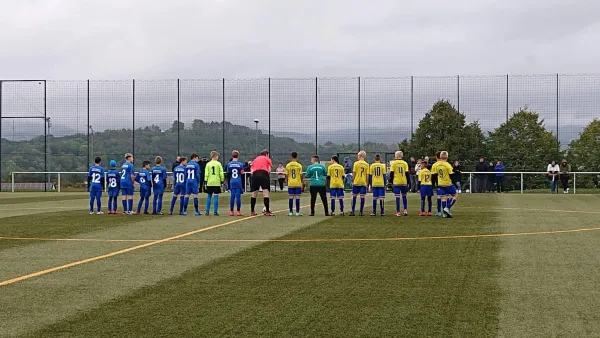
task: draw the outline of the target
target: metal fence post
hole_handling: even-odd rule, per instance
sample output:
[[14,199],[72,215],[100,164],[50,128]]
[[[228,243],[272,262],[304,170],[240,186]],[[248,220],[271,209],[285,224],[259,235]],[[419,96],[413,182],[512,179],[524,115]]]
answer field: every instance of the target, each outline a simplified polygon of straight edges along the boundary
[[556,135],[557,153],[560,153],[559,129],[559,75],[557,72],[556,77]]
[[57,190],[60,194],[61,190],[61,174],[59,171],[57,174]]
[[177,79],[177,125],[176,123],[177,129],[177,153],[179,156],[180,152],[180,79]]
[[573,193],[576,194],[576,173],[573,173],[573,184],[574,186]]
[[225,154],[225,78],[223,78],[222,81],[222,157],[222,161],[226,161]]
[[472,173],[469,173],[469,193],[472,193]]
[[414,78],[412,75],[410,78],[410,103],[411,123],[411,139],[414,135]]
[[90,155],[91,157],[90,150],[90,80],[88,79],[86,83],[87,87],[87,165],[90,166],[91,164],[91,160]]
[[270,155],[271,153],[271,79],[269,76],[268,81],[268,149]]
[[318,90],[319,92],[318,85],[318,77],[315,77],[315,154],[318,155]]
[[522,172],[520,175],[520,184],[521,188],[520,189],[522,195],[524,192],[524,175]]
[[[43,98],[44,102],[44,149],[44,171],[47,172],[48,171],[47,164],[48,147],[47,142],[49,123],[49,121],[47,115],[47,100],[46,96],[47,90],[46,85],[46,81],[44,81],[44,90],[43,88],[44,96]],[[44,191],[47,192],[47,184],[49,180],[49,177],[47,173],[45,173]]]
[[506,102],[505,100],[506,108],[506,122],[508,122],[509,118],[509,76],[507,73],[506,78]]
[[15,193],[15,179],[14,172],[11,172],[11,192]]
[[133,114],[132,121],[132,153],[135,157],[135,79],[133,79],[132,82],[132,116]]
[[361,79],[362,78],[358,77],[358,125],[358,147],[357,151],[361,151]]
[[2,114],[2,85],[3,83],[0,79],[0,191],[2,191],[1,183],[2,181],[2,140],[2,123],[3,119]]

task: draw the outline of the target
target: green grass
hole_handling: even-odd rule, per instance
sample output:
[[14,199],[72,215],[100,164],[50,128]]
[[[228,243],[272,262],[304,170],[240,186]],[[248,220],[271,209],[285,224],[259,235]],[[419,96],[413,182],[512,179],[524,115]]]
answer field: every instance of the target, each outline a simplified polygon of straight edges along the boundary
[[[461,195],[452,219],[416,216],[416,197],[410,196],[410,217],[392,217],[393,202],[388,200],[386,217],[287,217],[282,213],[272,218],[260,217],[226,225],[184,238],[195,240],[231,240],[227,242],[168,242],[42,276],[0,288],[0,301],[7,311],[0,311],[0,336],[55,337],[219,336],[328,337],[400,337],[593,336],[600,331],[600,318],[597,314],[600,279],[600,231],[521,236],[435,239],[440,236],[479,235],[598,227],[597,196],[476,195]],[[123,216],[88,216],[85,210],[65,212],[41,212],[34,216],[40,226],[33,225],[26,216],[0,218],[0,236],[115,238],[161,238],[237,219],[228,217],[131,217],[122,222]],[[141,244],[133,243],[93,248],[83,243],[23,242],[0,240],[0,260],[7,257],[8,267],[16,271],[20,257],[36,258],[39,266],[63,264],[85,257]],[[287,202],[283,193],[274,198],[274,210],[286,210]],[[34,253],[63,252],[51,261]],[[238,239],[289,240],[260,242],[234,242]],[[401,238],[397,240],[359,241],[355,239],[382,239]]]

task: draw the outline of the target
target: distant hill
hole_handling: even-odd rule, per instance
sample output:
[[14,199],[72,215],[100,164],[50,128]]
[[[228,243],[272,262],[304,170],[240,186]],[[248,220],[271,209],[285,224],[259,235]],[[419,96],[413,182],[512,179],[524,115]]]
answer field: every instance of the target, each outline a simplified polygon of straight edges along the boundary
[[[2,145],[2,176],[5,180],[11,171],[19,171],[87,171],[88,163],[87,134],[77,134],[64,136],[48,135],[47,142],[49,151],[47,155],[47,167],[44,166],[44,136],[37,136],[27,140],[12,140],[3,134]],[[169,170],[170,166],[177,154],[177,126],[175,122],[170,129],[164,130],[156,126],[152,126],[136,129],[134,142],[131,129],[107,130],[90,134],[90,157],[102,156],[105,166],[111,158],[121,162],[126,152],[134,152],[137,166],[144,160],[153,160],[157,154],[163,157]],[[269,136],[259,131],[258,140],[254,129],[229,123],[206,122],[195,119],[189,127],[180,123],[180,154],[186,156],[193,152],[205,157],[214,150],[227,153],[220,156],[227,162],[233,149],[241,151],[243,160],[249,160],[254,157],[257,151],[269,146]],[[287,162],[292,151],[298,151],[301,162],[307,166],[310,162],[310,158],[316,151],[313,139],[310,143],[308,137],[304,139],[297,134],[284,136],[271,135],[270,140],[271,150],[274,162]],[[327,158],[339,152],[347,152],[354,153],[358,151],[357,142],[337,143],[319,139],[319,155],[323,158]],[[397,148],[392,144],[366,142],[360,147],[372,151],[393,152]],[[225,128],[225,143],[223,146],[223,128]]]

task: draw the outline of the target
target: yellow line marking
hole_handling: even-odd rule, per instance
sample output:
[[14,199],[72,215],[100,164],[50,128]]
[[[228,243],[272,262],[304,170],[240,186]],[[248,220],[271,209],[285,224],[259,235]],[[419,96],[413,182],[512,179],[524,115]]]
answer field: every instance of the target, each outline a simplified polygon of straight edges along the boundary
[[[262,216],[248,216],[227,222],[199,229],[181,234],[158,240],[153,240],[149,242],[132,247],[106,254],[85,259],[43,270],[3,281],[0,282],[0,287],[16,283],[21,281],[51,273],[84,264],[108,258],[122,254],[140,249],[175,240],[210,230],[225,226],[260,217]],[[280,213],[289,210],[287,209],[281,209],[272,213]],[[300,207],[305,208],[310,207],[308,204]],[[0,239],[7,239],[5,236]],[[126,240],[117,240],[121,242]],[[67,240],[75,240],[73,239],[64,239]]]
[[[170,242],[193,243],[232,243],[255,242],[315,242],[356,242],[379,241],[397,241],[420,240],[453,239],[468,239],[479,238],[502,237],[511,237],[537,235],[545,235],[594,231],[600,230],[600,226],[595,228],[586,228],[562,230],[554,230],[534,232],[506,233],[484,234],[462,235],[433,236],[413,237],[368,238],[325,238],[291,239],[175,239],[169,240]],[[37,238],[0,237],[0,239],[11,240],[55,241],[112,242],[149,242],[148,244],[164,240],[136,239],[127,240],[113,239],[79,239],[75,238],[71,239]],[[227,223],[216,225],[218,226],[227,225]]]

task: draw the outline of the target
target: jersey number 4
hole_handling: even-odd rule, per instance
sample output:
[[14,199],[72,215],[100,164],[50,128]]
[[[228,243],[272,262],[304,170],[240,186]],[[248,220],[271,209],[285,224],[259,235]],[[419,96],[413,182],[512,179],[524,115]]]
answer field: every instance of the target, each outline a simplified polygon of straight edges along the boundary
[[161,180],[160,179],[160,175],[155,175],[154,180],[153,179],[154,183],[159,184]]

